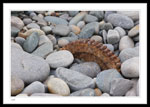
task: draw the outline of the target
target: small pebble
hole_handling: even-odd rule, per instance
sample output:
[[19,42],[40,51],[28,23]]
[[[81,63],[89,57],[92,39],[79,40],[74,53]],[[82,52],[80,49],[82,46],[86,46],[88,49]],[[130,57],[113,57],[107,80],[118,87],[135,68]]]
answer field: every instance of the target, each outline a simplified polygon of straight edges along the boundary
[[128,33],[129,37],[134,37],[139,34],[139,25],[137,25],[131,29]]
[[119,33],[117,31],[113,30],[109,30],[107,36],[107,42],[110,44],[114,44],[119,42],[120,38]]
[[44,34],[48,34],[51,33],[52,29],[52,28],[48,26],[43,26],[41,29],[46,33]]
[[68,44],[70,42],[66,39],[64,39],[62,38],[61,40],[61,37],[58,41],[59,48],[60,47],[62,47]]
[[11,95],[13,96],[18,94],[21,93],[21,92],[24,88],[24,81],[19,78],[15,76],[11,76]]
[[89,39],[94,40],[98,42],[101,42],[102,44],[102,37],[98,35],[94,35]]
[[79,27],[74,25],[70,25],[71,31],[76,34],[76,35],[80,33],[80,28]]
[[94,90],[95,92],[95,96],[101,96],[102,94],[101,90],[99,88],[95,88]]

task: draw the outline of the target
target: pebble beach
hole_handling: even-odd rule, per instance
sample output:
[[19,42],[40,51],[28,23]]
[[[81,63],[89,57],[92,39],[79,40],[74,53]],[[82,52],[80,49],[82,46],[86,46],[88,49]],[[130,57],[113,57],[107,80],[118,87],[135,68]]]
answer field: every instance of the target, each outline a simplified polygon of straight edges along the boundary
[[[139,47],[140,43],[139,36],[140,36],[139,29],[139,11],[115,11],[11,11],[11,78],[11,96],[22,97],[29,97],[38,96],[42,97],[49,96],[61,96],[59,97],[68,96],[72,97],[75,96],[90,96],[109,97],[118,96],[127,97],[134,96],[139,97],[139,81],[140,77],[139,64]],[[73,53],[68,50],[59,50],[68,44],[76,41],[81,39],[87,39],[95,41],[101,43],[105,46],[120,59],[121,64],[120,67],[120,72],[113,68],[104,70],[99,64],[93,61],[87,61],[80,59],[76,58]]]

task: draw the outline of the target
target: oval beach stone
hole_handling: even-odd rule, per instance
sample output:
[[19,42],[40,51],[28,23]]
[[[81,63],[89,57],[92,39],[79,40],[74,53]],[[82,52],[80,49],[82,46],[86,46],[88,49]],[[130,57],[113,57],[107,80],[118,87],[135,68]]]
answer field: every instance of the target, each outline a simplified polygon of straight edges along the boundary
[[113,14],[108,15],[107,20],[109,22],[115,26],[117,26],[121,27],[125,29],[130,29],[134,26],[134,22],[133,21],[130,17],[120,14],[115,13]]
[[73,62],[74,58],[71,52],[66,50],[62,50],[57,52],[52,53],[47,56],[46,60],[50,66],[50,67],[54,68],[61,67],[67,67],[68,66]]

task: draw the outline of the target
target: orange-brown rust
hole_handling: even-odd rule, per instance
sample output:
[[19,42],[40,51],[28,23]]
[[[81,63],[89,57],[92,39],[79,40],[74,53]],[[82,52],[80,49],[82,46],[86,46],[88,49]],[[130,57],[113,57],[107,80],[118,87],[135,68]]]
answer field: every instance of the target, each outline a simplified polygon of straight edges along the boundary
[[114,53],[101,43],[97,42],[93,40],[87,39],[79,39],[79,40],[72,42],[68,44],[61,48],[59,49],[62,50],[67,50],[71,52],[74,56],[76,58],[83,59],[85,61],[93,61],[97,63],[102,69],[103,70],[109,69],[113,68],[118,70],[120,72],[121,63],[120,60]]

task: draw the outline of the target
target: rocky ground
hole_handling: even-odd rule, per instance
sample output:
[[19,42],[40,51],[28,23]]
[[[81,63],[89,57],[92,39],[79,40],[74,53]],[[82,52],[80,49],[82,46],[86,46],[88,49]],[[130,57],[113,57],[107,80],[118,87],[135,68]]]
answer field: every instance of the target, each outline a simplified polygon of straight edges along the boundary
[[[12,11],[11,14],[11,95],[16,97],[21,96],[27,96],[25,97],[34,96],[101,96],[139,96],[139,12],[133,11],[67,11],[17,11],[19,12]],[[115,69],[102,70],[98,64],[94,62],[86,62],[79,59],[74,58],[71,52],[64,50],[60,50],[58,49],[73,41],[83,38],[81,39],[88,38],[100,42],[104,44],[120,58],[121,62],[121,71],[120,73]]]

